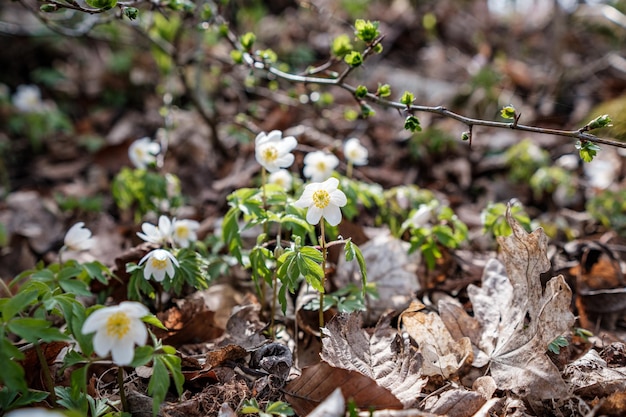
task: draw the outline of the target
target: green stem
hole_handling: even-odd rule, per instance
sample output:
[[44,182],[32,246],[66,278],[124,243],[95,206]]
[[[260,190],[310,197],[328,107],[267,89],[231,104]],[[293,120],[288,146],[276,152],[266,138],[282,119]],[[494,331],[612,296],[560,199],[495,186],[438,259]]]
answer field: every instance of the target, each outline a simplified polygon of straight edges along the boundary
[[47,361],[44,355],[39,342],[35,342],[34,345],[37,356],[41,366],[41,371],[43,375],[45,385],[50,394],[50,398],[55,406],[57,401],[57,400],[54,388],[55,386],[50,371]]
[[348,178],[352,178],[353,165],[352,161],[348,161],[346,172],[346,177]]
[[118,367],[117,383],[118,383],[120,394],[120,398],[122,406],[122,410],[125,412],[129,412],[129,409],[127,400],[124,387],[124,374],[123,367]]
[[323,271],[321,287],[322,287],[322,291],[320,292],[319,305],[319,320],[320,334],[324,324],[324,296],[325,288],[326,268],[327,252],[327,248],[325,238],[325,226],[324,219],[321,219],[320,224],[321,233],[320,236],[320,245],[323,257],[322,262],[322,271]]
[[276,268],[273,273],[272,282],[273,280],[273,291],[271,311],[270,324],[270,332],[272,340],[276,339],[275,338],[275,315],[276,311],[277,293],[277,281],[278,283]]

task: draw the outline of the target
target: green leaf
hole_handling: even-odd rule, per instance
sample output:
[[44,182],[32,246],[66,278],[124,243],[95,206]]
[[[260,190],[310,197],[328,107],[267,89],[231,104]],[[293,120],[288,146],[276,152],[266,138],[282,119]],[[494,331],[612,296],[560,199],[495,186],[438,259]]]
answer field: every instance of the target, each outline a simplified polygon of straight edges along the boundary
[[4,386],[23,393],[29,391],[26,382],[24,370],[18,361],[24,358],[24,354],[12,344],[9,340],[4,337],[0,337],[0,363],[2,363],[2,372],[0,372],[0,381]]
[[94,8],[101,9],[105,9],[107,10],[113,8],[117,4],[117,0],[86,0],[86,3],[90,6]]
[[153,416],[155,416],[159,413],[160,407],[165,398],[170,385],[170,379],[167,368],[162,355],[158,355],[154,357],[151,377],[148,384],[148,393],[153,399],[153,406],[152,408]]
[[355,22],[355,34],[357,38],[368,44],[372,42],[377,39],[380,35],[378,30],[379,22],[375,21],[373,22],[368,20],[358,19]]
[[12,297],[6,301],[2,307],[2,320],[7,321],[14,317],[17,313],[29,307],[33,301],[37,299],[39,295],[39,291],[33,288],[34,289],[23,290]]
[[13,318],[8,324],[9,331],[32,343],[37,343],[40,341],[48,342],[57,341],[62,341],[71,340],[68,336],[61,333],[59,329],[50,326],[53,324],[47,320],[28,317],[21,318]]
[[332,54],[337,57],[342,58],[353,50],[353,46],[348,35],[344,34],[338,36],[334,39],[332,43],[331,50]]
[[59,285],[63,290],[64,292],[81,296],[91,296],[92,294],[90,290],[88,285],[84,282],[74,279],[65,279],[59,281]]
[[266,406],[265,412],[271,414],[281,416],[291,416],[295,414],[294,410],[292,409],[290,405],[284,402],[280,401],[271,402]]
[[501,117],[505,118],[506,119],[515,119],[516,117],[516,110],[514,106],[510,105],[506,106],[501,109]]
[[156,316],[151,314],[152,315],[148,315],[141,318],[143,322],[154,326],[160,329],[164,330],[168,330]]
[[401,97],[400,99],[400,103],[405,104],[403,105],[409,106],[414,102],[415,98],[414,94],[408,91],[405,91]]
[[357,51],[351,51],[351,52],[346,55],[345,54],[344,60],[346,63],[352,67],[356,67],[360,66],[363,62],[363,58],[361,53]]
[[[184,375],[182,374],[181,363],[182,363],[181,358],[174,354],[168,354],[166,355],[162,355],[163,360],[168,369],[171,376],[174,381],[174,385],[179,396],[183,394]],[[164,351],[168,345],[163,347]]]
[[130,365],[132,367],[137,367],[145,365],[152,360],[154,353],[154,348],[148,345],[146,346],[136,347],[133,359]]
[[578,140],[575,145],[575,148],[579,150],[579,154],[582,160],[586,162],[591,162],[596,155],[600,148],[597,144],[587,141],[582,141]]
[[612,126],[612,121],[609,115],[608,114],[604,114],[604,115],[599,116],[594,119],[587,124],[589,130],[592,130],[604,127],[608,127]]

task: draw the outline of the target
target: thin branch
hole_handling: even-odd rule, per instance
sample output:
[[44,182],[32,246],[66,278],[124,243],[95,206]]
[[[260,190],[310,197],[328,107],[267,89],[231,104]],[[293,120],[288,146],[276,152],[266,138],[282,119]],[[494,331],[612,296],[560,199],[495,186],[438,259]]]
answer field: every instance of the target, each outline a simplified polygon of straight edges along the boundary
[[[516,121],[512,123],[492,121],[467,117],[449,110],[443,106],[432,106],[414,105],[408,106],[399,102],[382,98],[373,93],[368,93],[364,98],[383,107],[395,108],[402,112],[418,112],[431,113],[456,120],[467,125],[470,129],[474,126],[482,126],[494,128],[501,128],[543,134],[550,134],[558,136],[574,138],[584,142],[591,142],[621,148],[626,148],[626,143],[610,139],[600,138],[587,132],[586,126],[574,131],[539,127],[520,124]],[[356,87],[345,82],[343,80],[351,68],[346,71],[336,78],[326,78],[293,74],[282,71],[277,68],[255,59],[250,53],[242,51],[245,64],[254,69],[263,70],[281,79],[294,83],[313,84],[335,86],[350,92],[354,95],[356,91]],[[234,38],[228,37],[234,47],[239,48]]]

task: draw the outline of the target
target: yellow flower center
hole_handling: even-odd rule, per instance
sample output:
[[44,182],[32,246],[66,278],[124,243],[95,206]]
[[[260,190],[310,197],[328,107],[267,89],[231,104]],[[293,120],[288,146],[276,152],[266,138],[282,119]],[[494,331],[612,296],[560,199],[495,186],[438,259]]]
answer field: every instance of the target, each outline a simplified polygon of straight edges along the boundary
[[313,204],[318,208],[322,209],[328,206],[330,202],[330,197],[329,193],[325,190],[318,190],[313,193],[312,198]]
[[161,270],[165,269],[167,266],[167,259],[157,259],[157,258],[153,256],[151,259],[151,263],[152,267],[156,269]]
[[275,146],[270,145],[265,147],[262,151],[262,156],[265,161],[270,162],[271,162],[275,161],[278,157],[278,151]]
[[107,335],[114,337],[118,339],[122,339],[130,330],[130,320],[126,313],[122,312],[116,312],[111,315],[108,319],[106,323],[106,329]]
[[318,165],[316,165],[319,171],[325,171],[327,167],[326,163],[323,161],[321,161],[316,164]]
[[189,236],[189,229],[187,226],[181,225],[176,227],[176,234],[179,238],[184,239],[188,238]]

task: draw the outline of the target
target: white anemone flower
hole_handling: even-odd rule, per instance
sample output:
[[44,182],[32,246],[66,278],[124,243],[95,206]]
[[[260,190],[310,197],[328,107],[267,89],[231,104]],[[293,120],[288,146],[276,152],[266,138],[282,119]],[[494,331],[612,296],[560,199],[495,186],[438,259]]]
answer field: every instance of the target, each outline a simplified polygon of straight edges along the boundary
[[167,243],[170,239],[172,232],[172,223],[170,219],[165,215],[161,215],[158,221],[158,225],[156,226],[148,222],[145,222],[141,225],[143,233],[137,231],[137,236],[143,240],[148,242],[161,245]]
[[134,345],[142,346],[146,344],[148,334],[145,323],[140,319],[149,314],[149,310],[143,305],[137,302],[125,301],[116,306],[105,307],[95,311],[85,320],[82,329],[82,334],[89,334],[95,332],[93,343],[94,350],[98,356],[105,357],[111,351],[113,362],[120,366],[126,366],[132,362],[134,355]]
[[344,146],[344,155],[347,160],[354,165],[359,166],[366,165],[368,162],[368,150],[360,142],[358,138],[349,138],[346,142]]
[[30,113],[41,112],[46,108],[43,102],[42,102],[40,89],[35,85],[19,85],[16,92],[12,97],[12,101],[17,110],[24,113]]
[[277,171],[281,168],[287,168],[293,164],[295,158],[291,151],[298,145],[294,136],[282,137],[282,132],[278,130],[274,130],[267,134],[264,132],[259,133],[255,140],[255,155],[257,162],[265,168],[268,172],[272,173]]
[[181,247],[185,248],[189,247],[190,242],[195,242],[197,239],[197,231],[200,226],[199,222],[192,220],[185,219],[179,220],[174,219],[172,223],[172,238],[176,244]]
[[156,164],[156,156],[160,151],[160,146],[157,142],[153,142],[149,137],[144,137],[133,142],[130,146],[128,152],[129,157],[132,163],[136,168],[143,169],[152,164]]
[[429,224],[433,217],[433,206],[426,204],[421,204],[418,208],[407,220],[408,225],[414,228],[420,228],[425,226]]
[[320,183],[311,183],[307,185],[300,199],[295,202],[295,207],[308,208],[306,216],[307,222],[313,225],[317,225],[322,217],[332,226],[335,226],[340,223],[342,216],[340,208],[346,205],[347,199],[345,195],[338,187],[339,181],[335,178],[330,178],[325,181]]
[[67,417],[62,411],[45,408],[24,408],[20,409],[13,410],[5,414],[4,413],[4,417]]
[[285,169],[281,169],[276,171],[269,175],[268,180],[268,184],[275,184],[281,186],[285,190],[291,190],[293,182],[293,178],[291,174]]
[[175,267],[179,266],[178,259],[168,251],[163,249],[155,249],[150,252],[140,260],[139,265],[146,263],[144,267],[143,274],[145,279],[149,280],[151,276],[158,282],[162,282],[166,276],[173,278],[175,274]]
[[94,242],[92,238],[92,233],[89,229],[84,227],[85,223],[83,222],[76,222],[67,232],[64,239],[64,245],[67,249],[75,251],[80,251],[87,250],[91,248]]
[[333,171],[339,163],[338,159],[335,155],[321,151],[315,151],[307,154],[304,158],[304,166],[303,173],[305,177],[310,178],[311,181],[316,182],[323,182],[331,176]]

